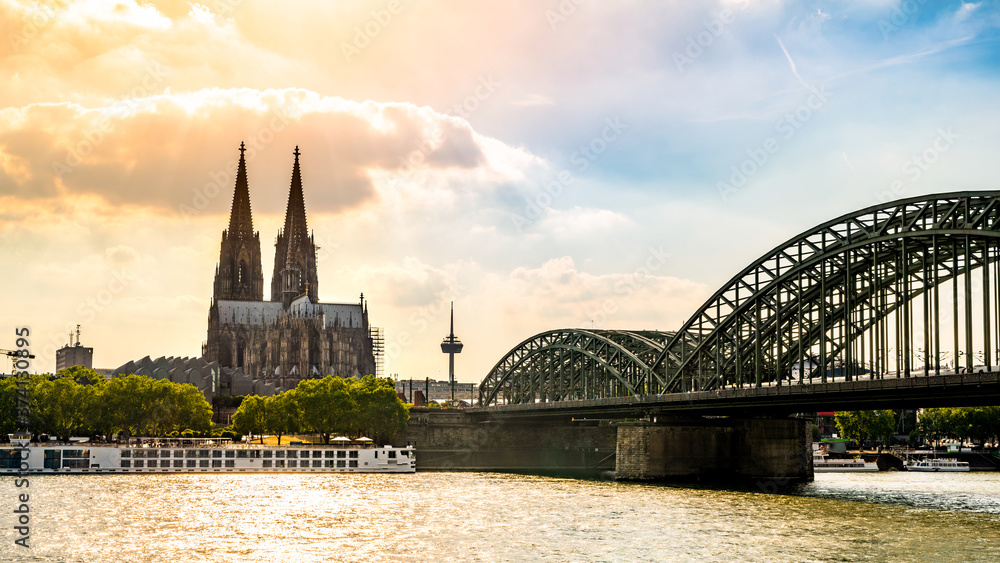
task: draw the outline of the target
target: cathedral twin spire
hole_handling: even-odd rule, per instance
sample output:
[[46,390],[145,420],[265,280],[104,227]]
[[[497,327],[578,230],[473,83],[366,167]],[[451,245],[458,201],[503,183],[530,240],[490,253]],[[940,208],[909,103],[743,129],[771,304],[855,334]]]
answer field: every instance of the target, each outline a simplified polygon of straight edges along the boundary
[[318,283],[316,265],[316,251],[313,237],[308,234],[299,160],[300,153],[296,145],[291,183],[286,208],[284,227],[277,237],[275,247],[274,273],[272,279],[272,301],[282,301],[286,309],[292,300],[305,293],[313,303],[318,302]]
[[[245,145],[241,143],[240,156],[228,230],[223,232],[219,266],[217,270],[214,299],[263,300],[263,278],[261,269],[259,233],[254,233],[245,158]],[[271,301],[281,301],[286,309],[292,300],[307,292],[311,302],[317,302],[318,282],[316,268],[316,251],[313,237],[308,234],[299,160],[300,153],[296,145],[294,153],[295,157],[284,226],[276,239]]]
[[245,145],[242,141],[239,149],[241,154],[239,162],[228,231],[230,238],[244,238],[249,239],[253,237],[253,226],[245,159],[244,155]]

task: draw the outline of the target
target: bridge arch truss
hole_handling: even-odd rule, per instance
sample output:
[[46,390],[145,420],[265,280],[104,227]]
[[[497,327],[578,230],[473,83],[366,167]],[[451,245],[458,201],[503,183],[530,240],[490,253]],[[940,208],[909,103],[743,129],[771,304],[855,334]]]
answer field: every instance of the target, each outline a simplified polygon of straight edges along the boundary
[[961,192],[902,200],[874,206],[834,219],[785,242],[742,270],[707,300],[675,333],[561,329],[534,336],[513,349],[493,368],[480,387],[480,404],[540,402],[707,390],[748,386],[802,384],[817,381],[904,377],[989,369],[1000,361],[1000,192]]
[[543,332],[526,340],[513,349],[493,367],[480,386],[480,404],[501,403],[525,403],[581,399],[601,396],[636,396],[650,392],[646,385],[648,372],[671,335],[664,332],[566,329]]

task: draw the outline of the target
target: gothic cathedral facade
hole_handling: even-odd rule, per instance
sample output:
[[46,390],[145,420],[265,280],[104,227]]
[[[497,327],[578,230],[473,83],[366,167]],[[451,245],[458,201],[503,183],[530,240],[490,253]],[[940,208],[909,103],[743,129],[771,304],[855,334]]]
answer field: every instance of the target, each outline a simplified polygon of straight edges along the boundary
[[220,367],[239,368],[248,376],[283,389],[292,389],[301,380],[333,374],[344,377],[376,373],[374,342],[364,295],[355,303],[319,303],[315,242],[307,227],[298,148],[293,152],[295,156],[284,224],[276,239],[270,301],[263,301],[264,288],[259,231],[254,233],[244,150],[242,142],[229,225],[222,233],[220,257],[215,276],[213,295],[209,311],[207,341],[203,347],[203,360],[216,361]]

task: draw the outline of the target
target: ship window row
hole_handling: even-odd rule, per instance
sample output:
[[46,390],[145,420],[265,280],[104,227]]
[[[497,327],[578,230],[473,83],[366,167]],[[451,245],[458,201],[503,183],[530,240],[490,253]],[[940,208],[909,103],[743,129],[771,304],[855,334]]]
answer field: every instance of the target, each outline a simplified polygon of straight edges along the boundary
[[21,459],[21,450],[15,449],[2,449],[0,452],[0,468],[11,469],[15,469],[20,467]]
[[[242,450],[224,450],[226,458],[256,459],[261,458],[288,458],[292,459],[303,458],[336,458],[340,459],[347,458],[358,459],[358,450]],[[122,449],[120,458],[171,458],[171,450],[137,450]],[[173,450],[173,457],[180,458],[218,458],[223,457],[223,450],[199,449],[201,450]],[[63,450],[63,457],[89,457],[89,450]],[[388,451],[388,458],[396,458],[396,451]],[[402,455],[408,458],[408,452],[403,451]]]
[[335,459],[327,459],[323,460],[317,459],[310,461],[304,459],[301,463],[297,460],[275,459],[274,460],[266,459],[262,463],[262,468],[343,468],[350,467],[354,468],[358,467],[358,460]]
[[[121,451],[121,458],[169,458],[172,456],[176,458],[219,458],[223,455],[221,450],[198,449],[196,450],[153,450],[139,449],[133,450],[125,449]],[[232,457],[231,455],[226,457]]]
[[[90,450],[44,450],[42,467],[46,469],[90,469]],[[0,450],[0,467],[8,469],[15,469],[21,466],[21,455],[20,450]],[[62,459],[62,455],[67,452],[73,452],[76,456],[83,454],[87,456],[83,459]]]
[[[223,460],[193,459],[186,460],[173,460],[172,468],[209,468],[211,461],[211,467],[216,468],[223,467]],[[128,459],[121,459],[120,464],[121,468],[158,468],[167,468],[171,467],[169,460],[164,460],[159,465],[158,460]],[[68,463],[76,463],[85,462],[85,460],[64,460],[64,467],[86,467],[86,465],[65,465]],[[225,467],[235,467],[235,460],[225,460]]]
[[326,458],[359,458],[358,451],[354,450],[350,451],[342,450],[311,450],[313,451],[305,450],[263,450],[263,458],[267,459],[272,457],[277,458],[300,458],[307,459],[311,456],[313,459]]

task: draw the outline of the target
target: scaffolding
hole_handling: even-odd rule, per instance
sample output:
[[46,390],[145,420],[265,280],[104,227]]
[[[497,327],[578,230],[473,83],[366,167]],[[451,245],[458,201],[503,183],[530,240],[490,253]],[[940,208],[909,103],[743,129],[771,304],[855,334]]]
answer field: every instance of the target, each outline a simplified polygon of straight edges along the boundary
[[385,356],[385,348],[384,333],[382,328],[373,326],[369,328],[372,345],[372,351],[375,362],[375,375],[380,378],[385,377],[385,368],[384,364]]

